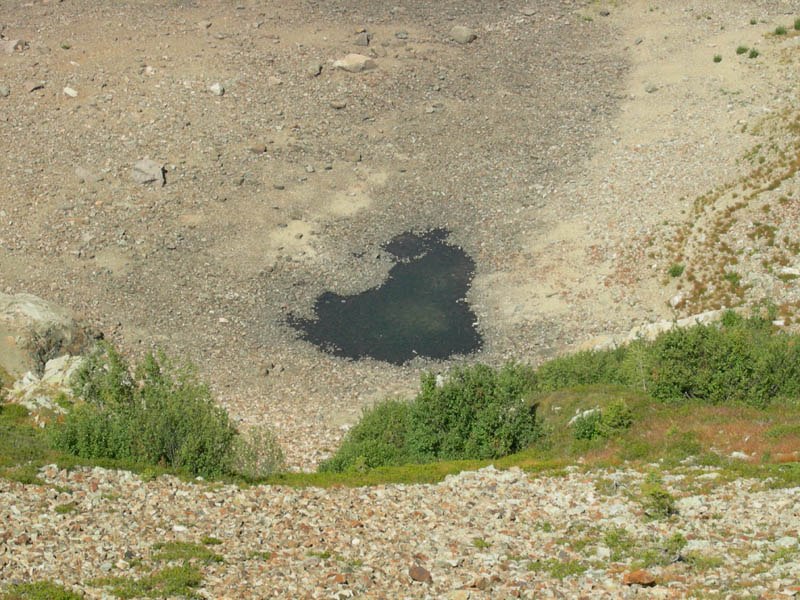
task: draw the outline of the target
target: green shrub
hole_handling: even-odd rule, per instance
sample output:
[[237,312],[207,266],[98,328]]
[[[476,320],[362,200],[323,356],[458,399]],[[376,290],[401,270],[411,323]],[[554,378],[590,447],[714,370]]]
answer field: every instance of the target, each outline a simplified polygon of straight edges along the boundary
[[318,470],[322,472],[340,472],[357,465],[364,468],[374,468],[380,466],[405,464],[411,461],[407,447],[408,421],[410,404],[395,400],[385,400],[363,411],[360,421],[348,431],[339,449],[334,457],[321,463]]
[[784,35],[788,32],[787,31],[786,27],[782,26],[778,26],[775,30],[775,34],[778,35]]
[[624,347],[612,350],[592,351],[584,351],[570,355],[556,358],[544,364],[535,372],[534,383],[537,392],[555,391],[560,389],[582,385],[589,385],[601,383],[616,384],[625,384],[629,382],[622,366],[628,350]]
[[753,59],[758,57],[759,56],[759,52],[757,49],[753,48],[754,49],[751,49],[748,55],[749,58]]
[[535,408],[526,400],[534,385],[533,369],[510,363],[499,370],[478,364],[473,366],[454,369],[441,385],[437,385],[436,374],[423,374],[420,392],[413,402],[407,403],[389,399],[363,412],[360,422],[348,432],[335,456],[320,465],[319,470],[338,472],[350,469],[368,469],[386,465],[394,465],[441,460],[498,458],[525,448],[536,439]]
[[798,31],[800,31],[800,18],[797,18],[794,22],[794,29]]
[[531,444],[536,439],[535,408],[525,401],[534,387],[533,370],[529,367],[510,363],[498,370],[480,364],[454,369],[441,385],[437,385],[436,378],[432,372],[422,377],[421,391],[410,407],[408,439],[409,454],[419,463],[442,459],[480,459],[497,458],[521,450]]
[[722,61],[722,56],[718,54],[715,54],[713,58],[713,62],[718,63]]
[[53,429],[51,438],[55,447],[84,458],[103,458],[126,459],[149,464],[162,464],[184,469],[192,474],[214,477],[230,471],[233,458],[233,444],[236,433],[224,410],[214,404],[207,386],[198,382],[194,369],[190,365],[178,367],[162,353],[157,357],[150,354],[138,365],[132,375],[128,364],[114,348],[107,344],[89,358],[73,378],[73,393],[86,402],[66,415],[62,425]]
[[736,54],[739,55],[746,54],[749,49],[747,46],[741,45],[736,48]]
[[603,410],[597,409],[577,418],[573,425],[573,432],[575,439],[582,439],[589,440],[609,437],[628,429],[632,425],[633,416],[631,411],[622,400],[613,402]]
[[660,335],[651,346],[647,358],[648,392],[660,400],[673,401],[685,398],[697,398],[712,404],[740,402],[758,407],[765,407],[775,398],[796,395],[800,387],[800,346],[796,337],[773,332],[769,319],[756,316],[745,319],[730,311],[725,317],[721,327],[713,325],[671,330]]
[[573,432],[575,439],[591,440],[602,436],[602,415],[599,410],[595,410],[585,415],[578,417],[573,424],[574,431]]
[[678,263],[674,263],[669,266],[668,273],[672,277],[679,277],[683,273],[685,268],[684,265]]
[[664,519],[678,512],[674,497],[660,485],[648,484],[643,490],[644,495],[643,506],[645,514],[652,519]]

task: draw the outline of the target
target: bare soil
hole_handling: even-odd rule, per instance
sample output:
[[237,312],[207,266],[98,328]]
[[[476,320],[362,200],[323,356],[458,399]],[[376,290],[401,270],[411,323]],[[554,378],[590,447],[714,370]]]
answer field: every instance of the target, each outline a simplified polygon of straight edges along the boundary
[[[764,134],[750,130],[768,114],[797,110],[798,35],[768,35],[799,16],[793,1],[696,0],[659,7],[647,2],[513,1],[490,6],[477,0],[223,2],[68,0],[22,3],[0,2],[0,27],[5,38],[26,40],[26,49],[0,56],[0,82],[10,93],[0,99],[0,290],[37,294],[81,313],[132,355],[157,347],[195,361],[226,407],[244,425],[265,422],[275,429],[293,466],[308,468],[327,455],[363,406],[389,394],[413,394],[421,371],[450,365],[416,360],[403,367],[335,358],[302,341],[286,321],[288,314],[309,316],[318,293],[354,293],[380,284],[393,263],[380,246],[403,231],[444,228],[477,262],[470,298],[486,345],[470,359],[496,364],[511,359],[538,362],[581,340],[675,315],[668,302],[681,284],[664,277],[673,260],[701,261],[705,250],[686,236],[674,249],[676,232],[695,227],[694,198],[746,174],[740,159]],[[131,177],[133,164],[146,157],[165,165],[166,185],[138,184]],[[353,51],[374,57],[377,68],[357,74],[335,69],[332,62]],[[453,25],[473,27],[478,39],[462,46],[448,37]],[[788,302],[798,294],[791,282],[768,293]],[[774,194],[792,197],[798,180],[794,172]],[[793,237],[797,232],[796,214],[788,212],[778,220]],[[734,52],[742,44],[761,50],[754,60]],[[793,134],[785,129],[771,141],[784,148]],[[363,29],[371,35],[368,47],[355,45]],[[208,89],[217,82],[226,90],[220,97]]]

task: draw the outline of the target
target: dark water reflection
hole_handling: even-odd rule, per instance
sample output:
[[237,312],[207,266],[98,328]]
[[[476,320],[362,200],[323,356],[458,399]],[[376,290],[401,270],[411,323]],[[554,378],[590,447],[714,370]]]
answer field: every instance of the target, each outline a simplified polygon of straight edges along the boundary
[[474,261],[460,248],[446,242],[447,230],[437,229],[423,234],[403,233],[383,247],[399,260],[390,270],[387,281],[378,287],[348,297],[326,292],[319,296],[315,304],[316,319],[290,318],[290,324],[301,332],[303,338],[333,355],[357,359],[368,357],[399,365],[419,356],[435,359],[444,359],[457,354],[468,354],[480,348],[483,341],[473,325],[477,319],[465,300],[474,272]]

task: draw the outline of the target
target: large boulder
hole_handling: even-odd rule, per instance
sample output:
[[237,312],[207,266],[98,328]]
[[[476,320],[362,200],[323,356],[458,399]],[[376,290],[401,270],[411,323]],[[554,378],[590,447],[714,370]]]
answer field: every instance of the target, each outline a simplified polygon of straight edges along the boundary
[[62,355],[78,355],[89,351],[96,340],[102,337],[69,311],[30,294],[9,295],[0,293],[0,367],[14,377],[19,378],[29,371],[41,376],[48,361]]

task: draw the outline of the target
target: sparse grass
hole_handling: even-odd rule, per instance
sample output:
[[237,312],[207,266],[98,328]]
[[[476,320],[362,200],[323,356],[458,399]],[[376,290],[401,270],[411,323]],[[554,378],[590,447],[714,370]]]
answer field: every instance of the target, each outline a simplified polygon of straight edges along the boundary
[[173,542],[158,543],[153,546],[153,550],[159,551],[152,556],[152,560],[159,561],[170,561],[195,559],[204,562],[224,562],[223,557],[212,552],[202,545],[188,542],[173,541]]
[[560,579],[571,576],[576,576],[581,574],[587,570],[587,566],[580,562],[575,560],[568,560],[564,561],[553,558],[550,559],[531,561],[527,567],[529,571],[538,572],[547,572],[550,577]]
[[272,556],[271,552],[265,551],[254,551],[247,555],[248,559],[257,559],[261,560],[266,561],[270,560]]
[[93,581],[93,585],[99,587],[111,587],[110,592],[119,598],[126,599],[137,597],[162,598],[181,596],[189,598],[199,598],[195,591],[202,583],[203,577],[198,568],[192,564],[186,563],[182,565],[165,569],[138,579],[123,577],[106,578]]
[[718,63],[720,63],[722,60],[722,56],[718,54],[715,54],[713,58],[713,62]]
[[782,26],[778,26],[774,31],[775,35],[784,35],[788,32],[787,31],[786,27]]
[[748,58],[753,59],[758,57],[760,53],[759,52],[757,49],[753,48],[754,49],[751,49],[748,55]]
[[223,543],[220,539],[213,537],[209,536],[205,536],[201,539],[201,543],[208,546],[209,545],[220,545]]
[[475,548],[482,549],[486,549],[490,548],[492,544],[486,541],[481,538],[475,538],[472,540],[472,544]]
[[736,53],[737,55],[741,55],[747,53],[749,49],[747,46],[741,45],[736,48]]
[[797,18],[794,22],[794,28],[796,31],[800,31],[800,18]]
[[64,503],[66,504],[57,505],[54,510],[58,514],[67,514],[73,512],[77,509],[75,502]]
[[31,583],[11,585],[5,593],[0,596],[1,600],[82,600],[84,596],[73,592],[60,585],[47,581]]

